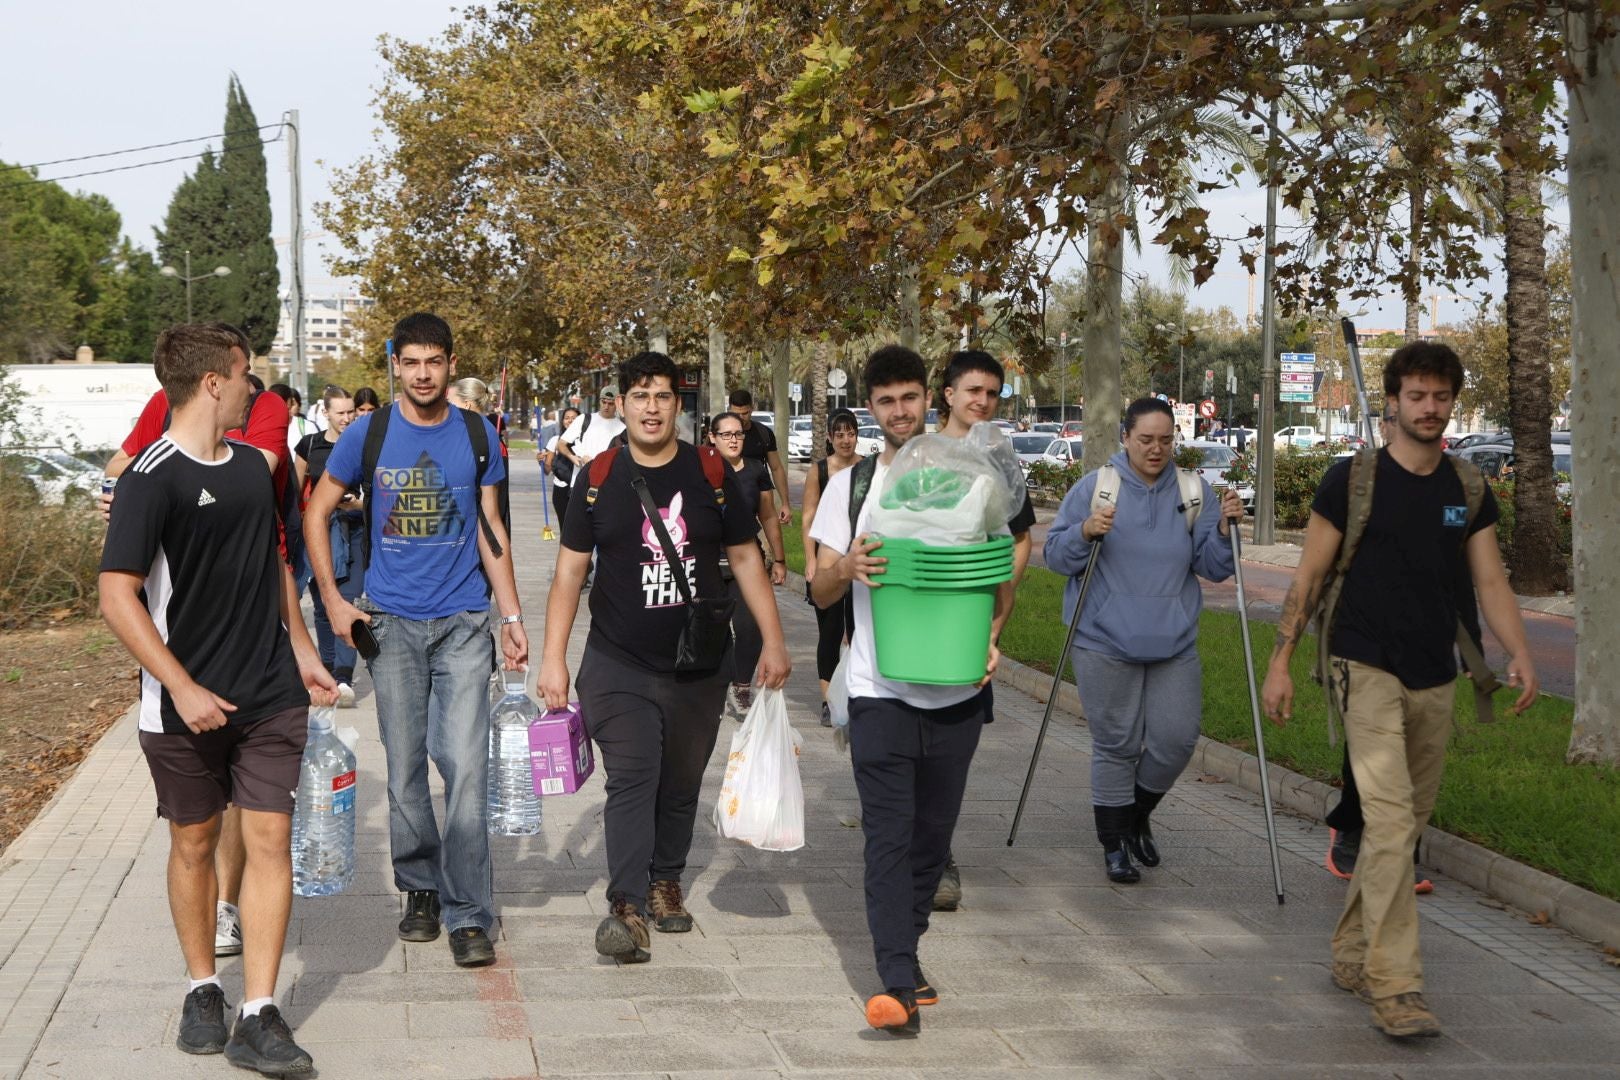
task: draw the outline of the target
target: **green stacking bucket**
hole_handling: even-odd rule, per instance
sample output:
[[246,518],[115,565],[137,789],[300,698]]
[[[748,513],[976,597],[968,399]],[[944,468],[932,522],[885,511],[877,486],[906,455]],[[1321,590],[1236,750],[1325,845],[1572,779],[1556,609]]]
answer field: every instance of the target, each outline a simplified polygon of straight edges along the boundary
[[929,547],[907,539],[888,539],[877,552],[890,558],[884,573],[877,578],[883,585],[871,592],[874,640],[878,670],[883,678],[923,684],[972,685],[984,677],[997,586],[1013,577],[1012,538],[1002,537],[985,544],[951,548]]

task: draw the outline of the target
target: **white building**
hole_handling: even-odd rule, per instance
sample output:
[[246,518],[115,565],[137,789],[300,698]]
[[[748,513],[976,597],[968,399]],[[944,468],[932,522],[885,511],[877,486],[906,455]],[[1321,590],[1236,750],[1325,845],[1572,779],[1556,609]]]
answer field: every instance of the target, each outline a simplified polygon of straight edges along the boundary
[[[304,333],[306,358],[311,365],[323,359],[335,359],[344,349],[361,347],[360,330],[360,314],[374,305],[374,300],[352,293],[344,295],[307,297],[304,302]],[[276,335],[267,356],[274,367],[285,369],[291,362],[293,349],[291,316],[284,298]]]

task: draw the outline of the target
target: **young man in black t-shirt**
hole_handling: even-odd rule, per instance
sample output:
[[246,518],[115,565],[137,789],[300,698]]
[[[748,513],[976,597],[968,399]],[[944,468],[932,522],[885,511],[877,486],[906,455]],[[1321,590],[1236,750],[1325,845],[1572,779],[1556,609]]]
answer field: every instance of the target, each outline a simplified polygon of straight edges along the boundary
[[[1463,597],[1457,583],[1464,571],[1470,576],[1486,621],[1509,655],[1508,685],[1521,688],[1512,710],[1519,713],[1535,701],[1538,685],[1515,596],[1504,572],[1494,527],[1499,512],[1488,488],[1471,522],[1463,482],[1440,442],[1465,375],[1457,356],[1445,345],[1418,342],[1397,349],[1384,370],[1386,408],[1395,416],[1394,439],[1377,457],[1370,514],[1348,570],[1330,631],[1333,657],[1332,691],[1343,703],[1345,737],[1366,820],[1359,855],[1332,945],[1334,982],[1372,1004],[1374,1025],[1393,1037],[1438,1036],[1439,1024],[1424,1002],[1416,902],[1412,884],[1414,847],[1434,808],[1451,727],[1457,670],[1454,645]],[[1285,600],[1263,692],[1266,712],[1279,723],[1290,716],[1293,690],[1287,664],[1315,609],[1349,523],[1349,461],[1331,467],[1319,487],[1296,574]]]
[[729,411],[742,419],[744,435],[742,453],[744,458],[760,462],[769,469],[775,487],[781,497],[777,512],[779,523],[786,524],[792,519],[786,472],[779,453],[777,440],[772,429],[762,424],[754,424],[751,419],[754,407],[752,393],[746,389],[736,389],[729,396]]
[[[620,365],[619,386],[625,412],[627,445],[616,450],[605,477],[589,464],[566,520],[548,604],[539,688],[549,709],[566,706],[570,682],[566,655],[583,581],[594,550],[597,582],[590,595],[591,626],[578,676],[581,709],[590,734],[601,749],[608,784],[604,826],[610,873],[610,912],[595,932],[597,952],[629,963],[650,960],[645,910],[661,932],[688,932],[693,920],[684,907],[680,881],[690,844],[703,772],[714,748],[727,682],[723,666],[707,673],[677,673],[674,662],[688,611],[676,575],[683,575],[694,599],[722,597],[719,562],[723,553],[763,638],[759,675],[763,686],[781,688],[791,669],[771,589],[755,537],[758,525],[747,514],[729,471],[721,476],[723,504],[696,448],[676,440],[677,370],[666,355],[647,351]],[[674,568],[631,480],[640,473],[681,566]]]
[[[242,422],[251,391],[245,355],[233,335],[215,326],[188,324],[160,334],[153,363],[173,411],[168,431],[134,458],[118,481],[99,578],[102,616],[142,667],[139,737],[156,789],[159,814],[170,821],[170,906],[191,982],[180,1021],[178,1047],[191,1054],[225,1052],[231,1063],[268,1072],[306,1071],[312,1066],[272,1002],[291,904],[290,822],[311,698],[330,705],[337,695],[299,615],[297,596],[279,554],[272,480],[253,448],[222,437]],[[227,1042],[224,996],[216,973],[213,941],[217,887],[213,857],[226,803],[239,807],[247,858],[240,899],[246,1000]]]

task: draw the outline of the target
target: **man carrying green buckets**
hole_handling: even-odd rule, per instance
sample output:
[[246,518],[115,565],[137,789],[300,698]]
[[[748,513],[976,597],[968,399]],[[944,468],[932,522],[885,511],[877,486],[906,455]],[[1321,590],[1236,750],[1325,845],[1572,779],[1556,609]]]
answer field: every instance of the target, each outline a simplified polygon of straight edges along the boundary
[[[993,640],[1005,616],[998,586],[1012,577],[1011,538],[945,552],[869,534],[866,523],[896,452],[923,429],[927,400],[925,364],[915,352],[893,344],[872,353],[863,372],[869,407],[885,436],[883,452],[831,477],[821,499],[810,536],[821,545],[811,598],[823,609],[837,603],[853,588],[855,627],[848,656],[849,740],[865,842],[865,899],[881,990],[866,1002],[869,1025],[896,1033],[915,1033],[921,1027],[917,1008],[939,1000],[918,964],[917,945],[926,930],[982,726],[990,717],[989,679],[1000,657]],[[958,609],[941,616],[929,600]]]

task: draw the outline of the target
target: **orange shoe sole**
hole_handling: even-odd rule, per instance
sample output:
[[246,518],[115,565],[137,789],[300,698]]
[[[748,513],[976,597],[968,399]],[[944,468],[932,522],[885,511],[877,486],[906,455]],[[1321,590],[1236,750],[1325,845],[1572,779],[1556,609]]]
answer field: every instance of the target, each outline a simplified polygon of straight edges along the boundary
[[939,1000],[937,992],[932,990],[926,991],[919,989],[915,999],[917,1006],[929,1006],[936,1005]]
[[877,1029],[903,1031],[914,1016],[915,1009],[909,1009],[898,999],[886,993],[872,996],[866,1004],[866,1018],[870,1027]]
[[1414,887],[1415,893],[1419,895],[1426,895],[1431,894],[1434,890],[1434,886],[1432,880],[1424,878],[1415,882]]

